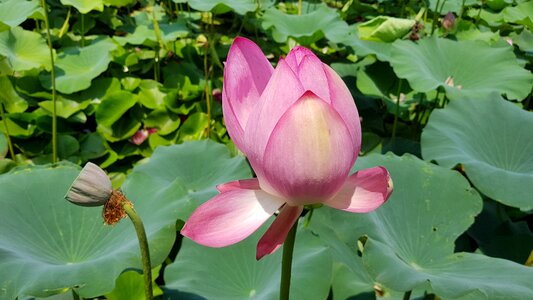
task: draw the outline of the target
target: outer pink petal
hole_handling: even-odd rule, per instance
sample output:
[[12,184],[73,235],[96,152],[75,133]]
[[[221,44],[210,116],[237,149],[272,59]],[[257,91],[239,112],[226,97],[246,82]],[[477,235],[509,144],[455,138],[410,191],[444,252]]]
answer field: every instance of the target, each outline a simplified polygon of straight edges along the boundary
[[279,120],[289,107],[297,101],[304,92],[303,88],[295,73],[290,68],[285,61],[281,59],[272,76],[260,99],[260,106],[254,108],[249,118],[246,126],[245,141],[250,151],[246,153],[256,173],[261,173],[261,160],[270,136]]
[[330,94],[331,103],[334,108],[340,115],[344,121],[351,135],[355,145],[353,162],[355,162],[360,149],[361,141],[361,126],[357,109],[353,98],[345,83],[335,71],[328,66],[323,64],[324,71],[328,80],[328,83]]
[[386,168],[380,166],[377,167],[361,170],[351,175],[338,193],[332,198],[325,202],[326,205],[339,209],[351,212],[366,213],[374,210],[386,202],[393,190],[393,184],[389,174]]
[[330,102],[330,93],[329,88],[328,79],[324,70],[323,63],[315,56],[307,55],[302,59],[298,69],[298,75],[301,82],[305,90],[311,91],[329,104]]
[[196,209],[187,221],[181,232],[181,234],[200,244],[211,247],[222,247],[234,244],[246,238],[256,230],[272,215],[284,204],[284,200],[275,197],[260,190],[235,189],[219,194]]
[[256,44],[249,40],[241,37],[237,37],[230,48],[224,70],[223,105],[223,111],[226,125],[229,134],[239,149],[244,151],[243,136],[245,128],[250,112],[257,103],[271,76],[274,69],[261,50]]
[[263,182],[259,177],[262,189],[264,180],[290,204],[294,206],[322,202],[336,194],[345,181],[349,173],[353,156],[354,146],[348,131],[340,115],[325,102],[311,92],[306,92],[287,112],[280,120],[273,132],[268,144],[263,161],[263,169],[264,175]]
[[316,59],[316,55],[310,50],[304,47],[300,46],[295,46],[297,47],[292,48],[288,55],[287,54],[286,61],[287,63],[295,73],[298,73],[298,68],[302,60],[307,56],[315,57]]
[[256,257],[257,260],[276,251],[284,242],[288,233],[295,222],[297,221],[303,210],[303,206],[292,206],[286,205],[281,209],[279,214],[271,225],[259,241],[257,246]]
[[218,191],[222,193],[233,190],[239,189],[260,190],[259,182],[257,178],[253,178],[251,179],[239,180],[226,183],[219,185],[216,187]]

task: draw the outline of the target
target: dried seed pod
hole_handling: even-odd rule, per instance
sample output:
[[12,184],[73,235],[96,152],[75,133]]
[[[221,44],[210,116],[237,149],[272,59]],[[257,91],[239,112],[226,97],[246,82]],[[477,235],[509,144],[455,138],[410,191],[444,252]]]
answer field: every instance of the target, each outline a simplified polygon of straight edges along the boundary
[[110,180],[106,173],[98,166],[92,163],[88,162],[82,170],[69,189],[65,197],[65,199],[75,204],[82,206],[100,206],[105,204],[108,200],[112,193],[112,185]]

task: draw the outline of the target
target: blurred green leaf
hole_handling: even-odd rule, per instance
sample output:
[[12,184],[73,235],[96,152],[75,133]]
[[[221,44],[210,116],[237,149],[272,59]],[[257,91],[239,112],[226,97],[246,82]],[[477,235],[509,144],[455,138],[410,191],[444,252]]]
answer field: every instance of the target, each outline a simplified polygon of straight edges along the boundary
[[85,161],[103,156],[107,151],[104,138],[97,133],[90,133],[82,138],[80,141],[80,152],[81,158]]
[[379,16],[357,26],[358,34],[360,39],[382,42],[391,42],[404,36],[411,31],[412,27],[416,23],[415,20],[403,19],[385,16]]
[[[86,108],[90,105],[90,101],[77,102],[63,97],[57,97],[60,98],[56,102],[56,115],[62,118],[66,119],[78,112]],[[53,109],[53,100],[45,100],[47,101],[42,101],[37,104],[44,109],[52,115]]]
[[24,112],[28,108],[28,104],[26,100],[20,96],[14,87],[9,77],[7,76],[0,76],[0,91],[2,91],[0,94],[0,101],[4,106],[7,112],[12,113],[20,112]]
[[156,128],[158,134],[162,135],[166,135],[171,133],[179,127],[180,123],[180,118],[176,114],[170,113],[165,109],[158,109],[149,113],[146,119],[144,119],[144,123],[145,127],[152,128]]
[[[116,281],[114,290],[112,292],[105,295],[106,299],[111,300],[145,300],[144,279],[143,274],[132,270],[123,273],[118,277]],[[161,266],[152,269],[153,287],[153,296],[155,297],[159,296],[163,294],[163,292],[158,286],[155,282],[156,278],[158,277]]]
[[48,47],[41,35],[35,32],[25,30],[20,27],[15,27],[7,31],[0,32],[0,55],[6,56],[8,65],[12,70],[17,72],[43,68],[49,69],[51,68],[50,59],[50,55]]
[[136,104],[138,99],[137,95],[125,91],[121,91],[109,95],[104,98],[98,107],[95,114],[96,116],[97,128],[104,136],[108,140],[115,141],[129,137],[140,127],[140,123],[135,120],[128,118],[126,114],[130,108],[131,108]]
[[103,0],[103,3],[107,6],[111,6],[122,7],[130,5],[136,3],[137,0]]
[[11,28],[18,26],[34,13],[40,9],[39,2],[36,0],[25,1],[17,0],[6,0],[0,2],[0,22],[7,25]]
[[70,5],[76,8],[80,13],[85,14],[86,14],[93,10],[102,11],[103,11],[103,1],[101,0],[60,0],[63,5]]
[[30,113],[14,113],[7,115],[5,121],[0,122],[0,131],[6,133],[5,125],[7,125],[10,136],[24,138],[31,137],[35,131],[36,127],[34,122],[35,115]]
[[209,126],[207,114],[198,112],[192,114],[188,116],[187,120],[185,120],[180,128],[180,140],[184,141],[200,139],[205,133],[208,125]]
[[508,102],[498,95],[494,94],[485,98],[467,98],[453,100],[446,108],[433,112],[422,134],[422,152],[424,159],[437,161],[441,165],[448,168],[452,168],[458,164],[462,164],[467,176],[479,191],[495,200],[511,206],[527,210],[533,209],[533,203],[530,197],[533,193],[533,185],[529,184],[533,179],[533,146],[531,142],[533,138],[533,113],[525,111]]
[[515,6],[506,7],[503,11],[504,20],[507,22],[523,25],[527,27],[531,30],[533,30],[533,2],[529,1],[525,1]]
[[347,24],[341,19],[336,10],[328,7],[327,5],[321,3],[317,5],[309,5],[309,8],[302,9],[305,14],[299,15],[292,15],[282,12],[274,7],[269,8],[265,11],[261,25],[264,30],[270,30],[275,41],[279,43],[285,43],[289,37],[295,38],[303,44],[308,45],[325,37],[334,42],[345,40],[350,30]]
[[[203,11],[210,11],[216,14],[221,14],[226,13],[230,11],[234,11],[241,15],[247,14],[246,13],[255,11],[258,7],[258,1],[250,0],[184,0],[173,0],[174,2],[179,3],[187,3],[192,8],[196,10]],[[261,7],[266,6],[264,2],[273,2],[271,1],[266,1],[262,0]]]
[[162,87],[162,84],[154,80],[145,79],[140,82],[139,87],[140,91],[138,95],[139,101],[140,103],[148,108],[153,109],[159,108],[163,107],[163,100],[166,95],[165,93],[161,92],[160,88]]
[[510,35],[510,38],[512,38],[512,42],[517,45],[520,49],[521,50],[531,55],[533,54],[533,32],[527,29],[525,29],[519,34],[514,34]]
[[[106,39],[82,48],[75,47],[66,49],[59,55],[55,64],[56,70],[56,86],[57,90],[65,94],[69,94],[86,89],[91,85],[91,81],[106,70],[112,58],[111,52],[115,49],[116,45],[108,39]],[[40,77],[44,86],[51,88],[50,76],[47,74]]]

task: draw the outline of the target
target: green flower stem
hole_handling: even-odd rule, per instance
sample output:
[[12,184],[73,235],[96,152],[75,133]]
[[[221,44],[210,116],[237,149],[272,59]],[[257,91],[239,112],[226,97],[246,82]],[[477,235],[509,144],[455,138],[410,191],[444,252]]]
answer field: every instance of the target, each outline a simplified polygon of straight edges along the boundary
[[411,296],[412,292],[411,289],[410,291],[405,292],[403,298],[403,300],[409,300]]
[[156,17],[155,10],[156,8],[154,3],[152,7],[152,23],[154,30],[155,35],[157,42],[157,44],[155,48],[154,67],[154,80],[158,82],[160,81],[160,49],[165,49],[165,45],[162,39],[162,36],[160,28]]
[[123,205],[125,211],[131,220],[135,228],[137,235],[139,243],[140,248],[143,267],[143,271],[145,291],[145,296],[146,300],[153,300],[152,286],[151,265],[149,251],[148,243],[144,226],[139,216],[136,212],[131,204],[126,202]]
[[46,29],[48,46],[50,54],[51,66],[51,72],[52,94],[52,101],[53,105],[52,116],[52,153],[53,151],[52,160],[54,163],[57,162],[57,152],[58,154],[57,145],[57,124],[56,101],[56,91],[55,72],[55,68],[53,50],[50,29],[48,14],[48,10],[46,0],[41,0],[44,12],[44,18]]
[[288,300],[290,293],[291,273],[293,253],[298,222],[295,223],[290,230],[286,239],[283,246],[282,266],[281,273],[280,296],[279,300]]
[[81,27],[81,37],[80,44],[81,48],[85,47],[85,33],[84,18],[84,14],[82,13],[80,13]]
[[75,300],[80,300],[80,298],[76,291],[73,289],[72,290],[72,299]]
[[392,133],[392,140],[394,141],[396,136],[396,132],[398,124],[398,120],[400,112],[400,103],[402,84],[403,80],[400,78],[399,80],[397,93],[396,102],[396,109],[395,113],[393,126]]
[[5,129],[5,133],[9,151],[12,160],[15,161],[15,157],[13,145],[11,139],[9,132],[7,121],[3,105],[3,103],[0,103],[0,117],[1,117],[4,124]]
[[437,1],[434,12],[433,13],[433,20],[431,28],[431,36],[433,35],[436,28],[436,27],[438,20],[439,14],[439,10],[440,0],[437,0]]

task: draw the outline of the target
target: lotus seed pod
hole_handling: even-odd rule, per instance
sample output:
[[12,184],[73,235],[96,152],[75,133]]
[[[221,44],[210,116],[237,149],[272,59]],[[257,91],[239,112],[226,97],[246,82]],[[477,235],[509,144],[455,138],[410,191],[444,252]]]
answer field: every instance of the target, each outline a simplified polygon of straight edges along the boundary
[[111,195],[112,191],[112,184],[106,173],[98,166],[90,162],[88,162],[75,180],[66,194],[65,199],[75,204],[82,206],[100,206],[106,203]]

